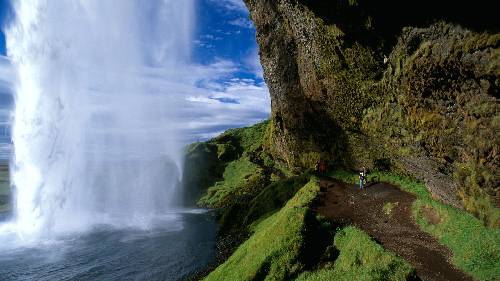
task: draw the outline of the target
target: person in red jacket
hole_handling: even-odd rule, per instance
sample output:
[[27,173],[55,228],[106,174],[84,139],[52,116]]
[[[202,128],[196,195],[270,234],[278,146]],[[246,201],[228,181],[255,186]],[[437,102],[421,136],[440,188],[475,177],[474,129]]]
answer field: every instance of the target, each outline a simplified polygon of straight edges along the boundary
[[320,174],[321,175],[326,175],[327,170],[327,166],[325,162],[326,161],[320,160],[319,163],[318,167],[318,171]]

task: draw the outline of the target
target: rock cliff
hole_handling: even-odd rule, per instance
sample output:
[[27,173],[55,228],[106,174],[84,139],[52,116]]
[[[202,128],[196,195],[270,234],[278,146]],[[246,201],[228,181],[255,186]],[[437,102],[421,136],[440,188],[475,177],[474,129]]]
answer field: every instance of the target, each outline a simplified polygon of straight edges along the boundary
[[499,226],[499,174],[500,114],[499,94],[500,82],[500,34],[493,3],[482,1],[469,5],[448,1],[432,2],[339,0],[325,1],[301,0],[245,0],[256,28],[261,60],[272,101],[272,115],[265,147],[275,158],[292,168],[310,168],[320,157],[334,165],[355,168],[365,165],[373,169],[390,169],[411,175],[425,182],[432,195],[449,204],[466,209],[493,226]]

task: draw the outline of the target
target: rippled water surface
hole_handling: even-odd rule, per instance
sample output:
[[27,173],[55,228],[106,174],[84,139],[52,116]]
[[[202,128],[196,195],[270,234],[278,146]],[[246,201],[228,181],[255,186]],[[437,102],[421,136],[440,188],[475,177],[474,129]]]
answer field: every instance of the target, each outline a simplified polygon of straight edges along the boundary
[[[0,241],[5,244],[0,246],[0,280],[141,280],[184,280],[192,273],[205,267],[214,259],[214,243],[216,232],[216,227],[212,213],[185,212],[177,214],[177,225],[173,227],[171,223],[160,225],[151,230],[115,229],[106,226],[96,227],[93,231],[86,234],[68,236],[52,241],[46,241],[35,246],[25,247],[8,247],[9,241]],[[2,214],[0,220],[6,220],[6,215]]]

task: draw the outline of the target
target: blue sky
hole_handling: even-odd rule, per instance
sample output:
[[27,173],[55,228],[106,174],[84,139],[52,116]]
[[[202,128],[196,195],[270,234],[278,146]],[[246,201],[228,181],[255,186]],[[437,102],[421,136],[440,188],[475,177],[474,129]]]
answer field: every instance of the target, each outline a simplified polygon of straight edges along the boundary
[[[7,24],[11,14],[10,4],[9,0],[0,0],[0,26],[3,27]],[[5,44],[5,36],[3,32],[3,28],[2,27],[2,32],[0,32],[0,55],[4,55],[4,57],[6,53]]]
[[[262,77],[262,69],[259,62],[257,46],[255,40],[255,30],[249,18],[248,12],[242,0],[196,0],[196,17],[191,50],[191,64],[194,71],[192,80],[194,85],[184,96],[188,104],[183,113],[186,130],[186,142],[206,139],[229,128],[245,126],[267,118],[270,110],[270,102],[267,88]],[[0,34],[0,159],[6,157],[6,146],[11,142],[8,133],[9,118],[12,107],[12,87],[15,75],[8,58],[6,57],[4,29],[13,18],[8,0],[0,0],[0,23],[2,27]]]

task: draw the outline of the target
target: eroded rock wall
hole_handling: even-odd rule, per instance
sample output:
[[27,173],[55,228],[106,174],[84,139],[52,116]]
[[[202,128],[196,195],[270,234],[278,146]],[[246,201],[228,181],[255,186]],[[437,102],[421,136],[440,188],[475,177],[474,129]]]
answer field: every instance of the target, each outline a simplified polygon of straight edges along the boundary
[[447,1],[438,4],[427,1],[416,2],[335,0],[330,1],[296,0],[245,0],[255,24],[264,74],[272,98],[272,118],[268,148],[276,159],[280,159],[290,167],[309,167],[320,157],[334,164],[355,169],[365,164],[373,168],[392,168],[424,180],[434,196],[457,207],[464,207],[492,225],[498,225],[498,187],[500,183],[499,167],[500,119],[499,95],[500,81],[500,35],[492,4],[485,1],[468,6]]

